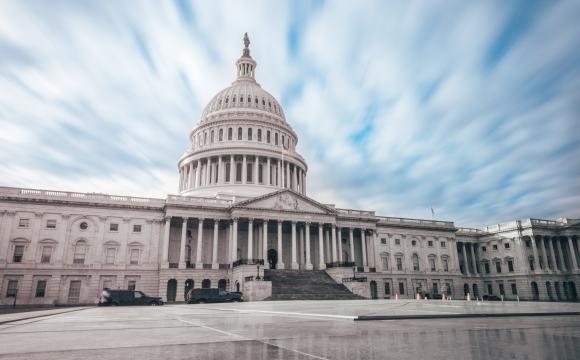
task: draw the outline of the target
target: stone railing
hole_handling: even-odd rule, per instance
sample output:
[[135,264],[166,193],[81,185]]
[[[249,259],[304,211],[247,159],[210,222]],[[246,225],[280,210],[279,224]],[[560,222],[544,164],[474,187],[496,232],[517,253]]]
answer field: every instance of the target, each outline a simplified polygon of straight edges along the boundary
[[340,262],[336,261],[338,262],[330,262],[326,263],[326,268],[331,268],[344,267],[351,268],[355,266],[355,263],[353,262],[346,262],[344,261]]
[[534,219],[530,219],[531,225],[553,226],[561,226],[564,224],[563,223],[558,221],[552,220]]
[[340,215],[359,216],[374,217],[375,215],[374,211],[366,211],[360,210],[346,209],[336,208],[337,213]]
[[367,282],[367,277],[349,277],[347,278],[343,278],[342,281],[343,283],[358,282]]
[[146,206],[162,207],[164,204],[164,199],[112,195],[100,193],[84,193],[61,191],[47,190],[0,187],[0,197],[32,198],[36,199],[74,201],[91,202],[95,202],[111,204],[122,204]]
[[481,235],[486,234],[486,232],[480,229],[475,228],[471,228],[459,227],[456,232],[460,232],[465,234],[476,235]]
[[167,198],[168,202],[175,203],[187,204],[198,205],[204,205],[213,206],[228,207],[234,203],[230,200],[211,198],[194,197],[175,195],[168,195]]
[[454,223],[449,221],[428,220],[422,219],[405,218],[391,217],[386,217],[376,216],[379,220],[379,224],[399,225],[408,226],[433,227],[449,228],[452,229],[454,228]]

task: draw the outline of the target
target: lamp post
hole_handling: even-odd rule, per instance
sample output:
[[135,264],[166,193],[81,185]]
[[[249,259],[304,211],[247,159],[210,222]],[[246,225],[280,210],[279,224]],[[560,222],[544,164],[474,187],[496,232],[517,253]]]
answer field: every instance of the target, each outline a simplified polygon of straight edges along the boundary
[[260,271],[260,264],[257,264],[257,273],[256,280],[260,280],[259,269]]

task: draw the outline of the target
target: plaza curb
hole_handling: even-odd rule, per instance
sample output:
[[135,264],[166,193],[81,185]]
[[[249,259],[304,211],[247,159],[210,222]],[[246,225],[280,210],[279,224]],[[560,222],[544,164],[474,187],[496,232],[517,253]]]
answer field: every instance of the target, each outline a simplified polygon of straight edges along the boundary
[[29,320],[46,317],[53,316],[55,316],[72,312],[84,310],[88,309],[90,307],[84,307],[80,308],[76,308],[69,310],[67,310],[60,312],[48,314],[38,314],[38,312],[33,312],[36,313],[35,315],[31,314],[28,316],[16,319],[14,319],[3,321],[0,320],[0,325],[4,325],[20,321]]
[[429,319],[456,319],[479,318],[494,318],[517,317],[534,317],[557,316],[580,316],[580,312],[547,312],[525,313],[482,313],[460,314],[436,314],[414,315],[362,315],[355,318],[354,321],[392,320],[406,320]]

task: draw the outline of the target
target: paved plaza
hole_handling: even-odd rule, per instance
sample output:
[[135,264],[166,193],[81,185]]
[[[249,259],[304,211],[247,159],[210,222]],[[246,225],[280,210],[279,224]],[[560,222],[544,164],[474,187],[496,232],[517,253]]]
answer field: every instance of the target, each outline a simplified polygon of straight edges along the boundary
[[[358,316],[381,315],[397,315],[536,312],[579,312],[580,304],[528,303],[479,303],[428,301],[386,301],[308,301],[189,305],[169,305],[158,307],[127,307],[62,309],[62,313],[49,312],[46,316],[38,317],[42,312],[35,312],[32,318],[14,321],[17,317],[26,318],[25,314],[0,316],[0,359],[286,359],[504,359],[577,359],[580,352],[580,316],[543,316],[496,318],[365,321],[355,321]],[[10,316],[9,323],[2,320]]]

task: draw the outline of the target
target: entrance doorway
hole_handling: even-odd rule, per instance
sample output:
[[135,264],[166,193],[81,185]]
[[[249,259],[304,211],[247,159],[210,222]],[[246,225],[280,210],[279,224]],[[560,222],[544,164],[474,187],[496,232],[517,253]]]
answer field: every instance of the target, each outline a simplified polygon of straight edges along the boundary
[[167,283],[167,301],[170,302],[174,302],[176,299],[177,286],[177,282],[176,279],[169,279]]
[[226,290],[227,284],[227,280],[225,279],[220,279],[218,282],[218,289],[222,290]]
[[578,296],[575,284],[574,282],[569,282],[569,287],[570,297],[572,301],[576,301],[578,300]]
[[370,282],[370,286],[371,298],[373,299],[377,299],[378,297],[377,284],[374,280]]
[[539,291],[538,286],[536,282],[532,282],[531,284],[532,292],[532,297],[534,301],[538,301],[539,299]]
[[187,294],[188,294],[190,290],[194,288],[194,280],[192,279],[188,279],[185,281],[184,288],[184,299],[187,300]]
[[269,249],[267,253],[267,258],[269,266],[269,269],[276,269],[276,267],[278,260],[277,250],[273,249]]

